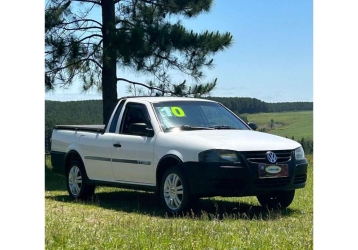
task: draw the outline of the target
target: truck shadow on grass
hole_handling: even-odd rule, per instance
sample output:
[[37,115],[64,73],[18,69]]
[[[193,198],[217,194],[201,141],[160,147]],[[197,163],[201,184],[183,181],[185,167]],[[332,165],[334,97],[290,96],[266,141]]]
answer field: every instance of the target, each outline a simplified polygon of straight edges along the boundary
[[225,218],[254,220],[254,219],[269,220],[277,219],[285,216],[289,216],[297,211],[290,208],[285,209],[269,210],[258,205],[254,205],[243,202],[234,202],[223,199],[222,200],[202,198],[195,207],[185,214],[177,215],[170,215],[165,212],[160,202],[159,196],[153,193],[140,191],[112,188],[109,189],[114,191],[107,191],[108,188],[96,188],[95,195],[88,201],[75,201],[67,195],[66,183],[65,177],[54,174],[48,166],[45,166],[45,191],[65,191],[66,195],[48,195],[44,198],[51,199],[60,202],[85,204],[94,205],[102,208],[130,213],[135,213],[164,218],[167,217],[186,217],[208,219],[225,219]]
[[226,219],[261,220],[273,220],[288,216],[289,216],[297,211],[289,208],[283,209],[269,210],[263,207],[241,202],[233,202],[229,201],[203,198],[199,200],[198,204],[187,213],[178,215],[173,215],[167,214],[161,205],[158,195],[148,192],[134,191],[121,189],[120,191],[106,192],[101,192],[97,193],[88,201],[76,201],[65,195],[46,197],[60,202],[71,203],[75,203],[93,205],[103,208],[118,211],[130,213],[136,213],[150,216],[154,216],[163,218],[170,217],[184,217],[196,219],[220,219],[218,220]]
[[65,177],[53,173],[50,166],[45,164],[45,191],[67,191],[66,186],[66,181]]

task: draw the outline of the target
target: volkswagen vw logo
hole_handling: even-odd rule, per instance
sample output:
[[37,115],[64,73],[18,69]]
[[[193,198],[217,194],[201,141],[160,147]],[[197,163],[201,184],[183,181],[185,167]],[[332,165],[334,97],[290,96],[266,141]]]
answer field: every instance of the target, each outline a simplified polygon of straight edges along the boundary
[[277,157],[275,153],[270,151],[269,150],[266,154],[266,156],[269,162],[271,163],[275,163],[277,161]]

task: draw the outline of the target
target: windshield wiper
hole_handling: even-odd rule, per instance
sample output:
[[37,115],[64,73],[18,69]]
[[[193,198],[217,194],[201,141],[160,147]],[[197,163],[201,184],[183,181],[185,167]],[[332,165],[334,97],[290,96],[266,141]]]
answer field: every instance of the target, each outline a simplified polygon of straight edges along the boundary
[[178,126],[166,128],[165,130],[168,131],[172,130],[177,128],[181,130],[212,130],[216,128],[208,127],[201,127],[195,126],[185,125],[181,125],[183,126]]
[[240,128],[231,127],[233,126],[223,125],[216,125],[214,126],[210,126],[210,128],[217,129],[238,129]]

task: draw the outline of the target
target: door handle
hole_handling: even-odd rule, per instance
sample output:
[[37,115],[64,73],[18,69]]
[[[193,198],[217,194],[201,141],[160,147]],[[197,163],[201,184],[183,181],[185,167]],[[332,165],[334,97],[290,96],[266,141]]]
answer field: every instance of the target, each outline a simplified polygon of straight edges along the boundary
[[116,147],[121,147],[121,145],[118,141],[117,143],[114,143],[113,146]]

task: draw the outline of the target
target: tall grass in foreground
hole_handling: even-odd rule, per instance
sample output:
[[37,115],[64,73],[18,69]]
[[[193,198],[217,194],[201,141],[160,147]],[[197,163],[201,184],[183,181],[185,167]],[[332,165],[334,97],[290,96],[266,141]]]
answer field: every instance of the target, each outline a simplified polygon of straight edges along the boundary
[[208,198],[200,200],[199,211],[176,217],[168,217],[160,205],[159,200],[154,194],[115,188],[96,188],[96,195],[92,201],[88,202],[73,201],[68,197],[65,185],[65,178],[53,174],[48,167],[50,163],[46,162],[45,173],[45,249],[191,249],[309,249],[313,249],[313,157],[308,155],[309,165],[307,186],[303,189],[296,190],[295,200],[287,210],[269,211],[259,206],[255,197],[233,198]]

